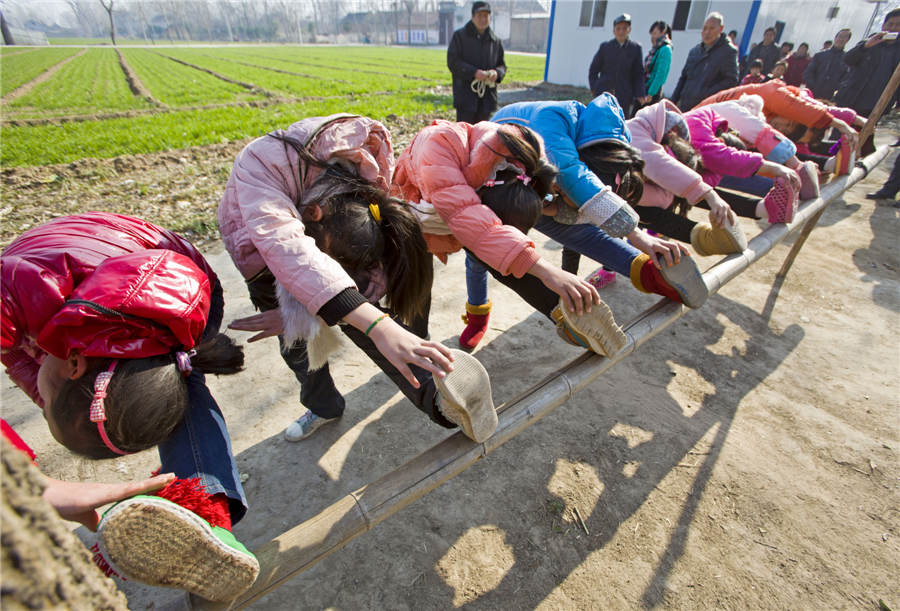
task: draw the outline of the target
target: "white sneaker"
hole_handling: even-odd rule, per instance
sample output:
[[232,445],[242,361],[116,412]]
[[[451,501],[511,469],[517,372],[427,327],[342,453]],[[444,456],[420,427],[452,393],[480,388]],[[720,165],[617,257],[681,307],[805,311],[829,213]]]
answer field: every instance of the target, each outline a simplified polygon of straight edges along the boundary
[[321,427],[329,423],[338,421],[341,417],[331,418],[323,418],[316,415],[308,410],[306,413],[287,427],[284,432],[284,436],[287,441],[294,442],[304,440],[310,436]]

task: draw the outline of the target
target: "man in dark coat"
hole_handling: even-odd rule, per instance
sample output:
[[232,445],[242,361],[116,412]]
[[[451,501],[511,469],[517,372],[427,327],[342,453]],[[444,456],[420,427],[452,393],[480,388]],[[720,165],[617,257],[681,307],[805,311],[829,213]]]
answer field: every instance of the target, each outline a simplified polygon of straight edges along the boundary
[[724,18],[719,12],[713,12],[708,15],[701,32],[702,42],[690,51],[671,100],[683,111],[689,110],[705,98],[721,90],[735,87],[738,83],[738,71],[737,50],[723,33],[724,27]]
[[832,46],[827,50],[820,51],[814,55],[811,62],[803,74],[803,82],[813,93],[816,98],[832,101],[839,86],[848,69],[844,61],[844,48],[851,37],[851,30],[844,28],[837,32]]
[[644,80],[642,47],[629,39],[631,28],[631,17],[627,14],[622,14],[614,19],[614,38],[601,44],[593,59],[589,69],[589,79],[590,87],[595,97],[604,92],[613,93],[627,117],[631,117],[631,107],[636,98],[643,98],[646,92]]
[[747,62],[748,67],[754,59],[760,59],[763,63],[762,74],[768,74],[773,69],[775,62],[781,58],[779,47],[775,45],[776,30],[772,27],[765,29],[763,41],[751,49],[748,55]]
[[472,7],[472,18],[464,27],[454,32],[447,53],[447,63],[452,75],[454,104],[457,121],[472,123],[489,120],[498,106],[496,85],[505,77],[506,69],[502,44],[490,28],[491,7],[488,2],[476,1]]
[[874,108],[900,60],[900,40],[896,37],[900,29],[900,9],[894,9],[888,13],[883,23],[882,31],[857,44],[852,50],[846,53],[844,60],[850,69],[843,81],[835,99],[837,105],[853,108],[858,114],[868,117]]

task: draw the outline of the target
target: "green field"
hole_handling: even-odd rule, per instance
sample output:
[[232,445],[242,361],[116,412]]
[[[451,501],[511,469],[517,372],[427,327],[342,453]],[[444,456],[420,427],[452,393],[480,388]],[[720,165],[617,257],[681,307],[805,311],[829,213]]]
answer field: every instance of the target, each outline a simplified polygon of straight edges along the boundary
[[[0,164],[4,167],[65,163],[88,157],[107,158],[125,154],[148,153],[248,138],[288,125],[302,117],[348,111],[384,120],[388,115],[407,116],[451,111],[450,79],[444,50],[387,47],[279,46],[242,46],[125,47],[119,51],[150,96],[135,95],[129,87],[115,49],[79,46],[4,49],[0,56],[3,96],[68,59],[67,63],[25,94],[2,101],[2,145]],[[543,79],[544,57],[507,54],[507,83],[534,83]]]

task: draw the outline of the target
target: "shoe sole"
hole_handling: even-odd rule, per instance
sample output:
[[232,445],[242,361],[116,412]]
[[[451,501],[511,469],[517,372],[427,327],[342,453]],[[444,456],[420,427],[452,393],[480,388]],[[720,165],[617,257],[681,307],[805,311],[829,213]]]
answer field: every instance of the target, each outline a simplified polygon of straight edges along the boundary
[[590,351],[609,357],[613,356],[621,350],[627,342],[625,334],[616,322],[611,309],[602,300],[601,303],[593,305],[590,312],[585,312],[580,315],[569,311],[560,305],[560,311],[565,322],[588,341]]
[[726,220],[723,226],[724,230],[729,237],[731,244],[738,252],[742,252],[748,248],[748,242],[745,235],[738,222],[731,224]]
[[441,378],[437,376],[433,378],[440,395],[440,411],[449,420],[460,427],[468,438],[479,443],[483,442],[493,434],[498,424],[498,419],[491,395],[490,379],[486,370],[476,358],[460,350],[451,349],[453,356],[453,370]]
[[[801,185],[799,196],[803,201],[819,197],[820,193],[820,189],[818,181],[818,170],[816,165],[812,161],[803,163],[803,167],[800,171]],[[806,179],[804,182],[804,175]]]
[[683,304],[690,308],[698,308],[704,304],[708,297],[709,291],[695,262],[691,257],[683,256],[677,265],[670,267],[664,265],[659,271],[663,278],[679,295]]
[[[769,222],[773,224],[778,223],[791,223],[796,213],[798,203],[790,186],[783,181],[778,179],[772,191],[766,195],[764,204],[769,215]],[[774,212],[770,211],[770,207],[775,208]]]
[[173,503],[160,499],[141,497],[120,502],[105,514],[98,528],[100,545],[107,558],[126,576],[149,585],[179,588],[199,595],[211,601],[230,601],[252,586],[259,572],[259,562],[251,555],[235,549],[220,541],[207,522],[195,514]]

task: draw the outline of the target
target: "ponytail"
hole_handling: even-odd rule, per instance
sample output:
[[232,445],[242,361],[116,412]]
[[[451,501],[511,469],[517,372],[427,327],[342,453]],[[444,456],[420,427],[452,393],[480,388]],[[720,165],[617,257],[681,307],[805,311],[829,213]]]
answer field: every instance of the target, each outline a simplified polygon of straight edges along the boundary
[[[107,419],[103,425],[112,444],[126,453],[133,453],[156,446],[169,438],[190,406],[186,377],[178,365],[175,352],[161,355],[134,359],[119,359],[107,388],[104,404]],[[73,452],[94,459],[117,457],[101,439],[96,423],[90,421],[90,406],[93,399],[95,379],[99,373],[107,371],[114,358],[90,359],[87,371],[78,379],[65,381],[53,402],[44,409],[54,422],[56,439]],[[198,346],[190,361],[192,369],[205,373],[232,375],[243,369],[244,359],[243,348],[223,334],[219,334]]]

